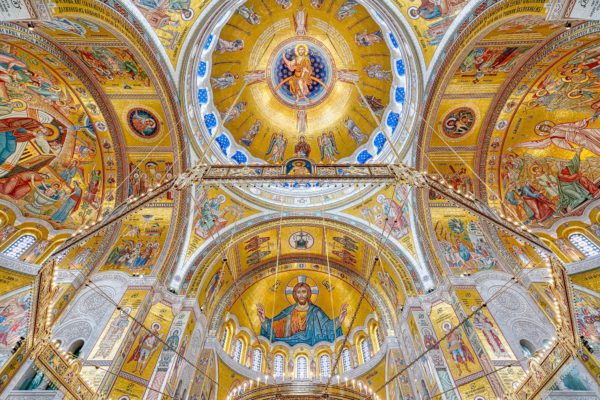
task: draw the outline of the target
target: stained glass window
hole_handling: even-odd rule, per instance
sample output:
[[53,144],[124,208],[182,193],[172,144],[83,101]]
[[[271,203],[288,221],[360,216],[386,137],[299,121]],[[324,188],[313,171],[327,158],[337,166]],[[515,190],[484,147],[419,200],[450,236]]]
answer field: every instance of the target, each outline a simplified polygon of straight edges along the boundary
[[350,352],[346,347],[342,352],[342,364],[344,371],[344,372],[348,371],[352,369],[352,364],[351,359]]
[[275,378],[279,378],[284,376],[284,360],[285,362],[283,355],[279,354],[276,354],[274,358],[274,363],[273,367],[274,375]]
[[261,371],[262,363],[262,352],[259,348],[255,348],[253,352],[252,366],[252,370],[260,372]]
[[368,341],[364,338],[360,343],[360,348],[363,360],[363,362],[367,362],[371,359],[371,355],[370,348]]
[[235,343],[233,357],[235,361],[240,362],[242,354],[243,348],[243,343],[241,339],[238,339]]
[[329,355],[324,354],[320,356],[320,374],[321,378],[326,378],[330,377],[331,363]]
[[226,329],[223,333],[222,337],[221,342],[222,347],[227,351],[226,345],[227,343],[228,335],[229,331],[227,330]]
[[583,234],[579,233],[574,233],[569,236],[569,241],[587,258],[591,258],[600,255],[600,247],[587,237]]
[[307,368],[308,370],[308,362],[306,357],[305,356],[301,356],[297,358],[296,363],[296,378],[299,380],[306,380],[308,377]]
[[7,248],[2,252],[2,254],[12,258],[18,259],[22,255],[35,243],[36,237],[30,234],[26,234],[21,236],[17,239]]

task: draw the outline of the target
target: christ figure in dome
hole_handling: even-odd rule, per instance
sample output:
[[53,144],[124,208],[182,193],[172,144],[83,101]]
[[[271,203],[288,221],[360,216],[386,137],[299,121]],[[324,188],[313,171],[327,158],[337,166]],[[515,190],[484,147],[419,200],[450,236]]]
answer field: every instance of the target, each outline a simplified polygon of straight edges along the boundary
[[311,303],[311,286],[304,282],[299,282],[294,286],[293,291],[294,304],[286,308],[273,318],[267,318],[263,304],[257,304],[257,313],[261,323],[260,334],[274,342],[281,341],[293,346],[300,343],[312,346],[322,341],[332,342],[338,337],[342,336],[342,324],[346,316],[348,305],[344,303],[337,318],[330,319],[320,307]]
[[309,84],[311,83],[313,71],[310,59],[308,53],[308,47],[303,44],[298,44],[295,49],[295,55],[292,60],[288,60],[285,53],[282,58],[284,63],[289,70],[293,72],[293,76],[289,78],[289,89],[291,93],[295,98],[297,102],[302,99],[310,101],[307,96],[310,94]]

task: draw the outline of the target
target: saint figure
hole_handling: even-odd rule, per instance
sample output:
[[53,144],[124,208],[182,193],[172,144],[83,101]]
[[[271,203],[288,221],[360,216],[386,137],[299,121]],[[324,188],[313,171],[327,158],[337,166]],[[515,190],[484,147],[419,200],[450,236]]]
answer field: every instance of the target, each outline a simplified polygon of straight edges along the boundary
[[542,149],[546,148],[552,144],[562,149],[573,151],[575,150],[574,144],[584,148],[597,155],[600,155],[600,128],[589,128],[588,125],[596,117],[590,117],[580,121],[557,124],[555,124],[550,121],[544,121],[536,126],[536,133],[541,136],[544,136],[544,139],[528,141],[516,145],[516,147],[535,149]]
[[301,343],[313,346],[322,341],[333,342],[337,337],[342,336],[342,325],[347,313],[347,303],[342,304],[339,316],[331,320],[321,308],[311,303],[311,288],[307,283],[299,282],[293,287],[293,296],[295,303],[286,308],[273,318],[267,318],[262,304],[257,304],[257,313],[261,323],[260,334],[265,337],[275,342],[280,341],[284,342],[291,346]]

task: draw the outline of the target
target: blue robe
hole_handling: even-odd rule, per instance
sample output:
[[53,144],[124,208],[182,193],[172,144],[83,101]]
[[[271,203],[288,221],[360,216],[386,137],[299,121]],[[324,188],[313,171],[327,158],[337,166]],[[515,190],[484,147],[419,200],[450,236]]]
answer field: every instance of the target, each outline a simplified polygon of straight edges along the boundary
[[261,325],[260,335],[270,339],[274,342],[280,341],[292,346],[300,343],[312,346],[322,341],[332,342],[338,337],[342,336],[342,331],[341,326],[337,326],[334,333],[334,321],[328,317],[320,307],[310,304],[308,310],[306,318],[307,318],[306,329],[295,333],[294,335],[280,338],[275,336],[273,331],[273,336],[271,339],[272,326],[272,322],[283,319],[290,315],[297,305],[293,304],[283,310],[276,316],[272,319],[267,318]]

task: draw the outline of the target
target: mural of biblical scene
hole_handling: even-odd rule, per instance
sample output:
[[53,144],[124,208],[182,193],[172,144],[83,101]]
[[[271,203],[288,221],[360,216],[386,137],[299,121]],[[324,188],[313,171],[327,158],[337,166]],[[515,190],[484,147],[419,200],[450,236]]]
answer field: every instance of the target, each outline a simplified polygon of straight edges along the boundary
[[573,300],[575,308],[577,323],[579,334],[584,336],[594,351],[593,356],[600,361],[600,298],[598,297],[579,290],[573,290]]
[[[210,83],[220,120],[240,147],[256,158],[275,164],[281,164],[292,157],[307,158],[320,163],[332,163],[352,155],[359,146],[366,143],[379,124],[371,116],[370,109],[380,120],[388,106],[390,96],[384,95],[390,91],[393,75],[389,51],[384,34],[365,8],[356,1],[337,2],[329,7],[313,6],[306,2],[249,0],[239,7],[221,31],[218,39],[214,38]],[[222,149],[226,156],[232,156],[235,152],[228,143]],[[353,87],[356,82],[364,97]],[[262,40],[267,32],[271,40]],[[247,87],[240,92],[243,83]]]
[[596,63],[598,46],[594,43],[577,51],[567,46],[541,62],[533,71],[545,72],[526,77],[520,82],[500,114],[488,152],[487,173],[489,185],[496,187],[499,199],[493,194],[490,200],[502,209],[504,213],[533,227],[548,228],[564,217],[581,216],[592,201],[600,196],[600,164],[598,160],[600,153],[600,125],[597,119],[600,110],[596,90],[598,80]]
[[134,289],[126,291],[119,304],[120,310],[115,310],[102,334],[92,350],[88,359],[97,360],[113,360],[121,343],[126,337],[126,333],[132,328],[131,323],[132,319],[127,315],[135,316],[138,309],[147,293],[145,290]]
[[150,275],[157,265],[156,264],[166,237],[167,230],[171,223],[172,213],[172,207],[155,207],[149,206],[141,209],[137,212],[127,216],[121,228],[119,239],[110,252],[102,270],[117,270],[140,276]]
[[457,297],[462,304],[467,314],[475,312],[470,322],[488,356],[492,361],[513,360],[516,358],[493,317],[486,307],[476,311],[483,302],[483,301],[476,289],[457,289],[456,292]]
[[[173,162],[169,155],[162,158],[157,155],[151,157],[136,155],[132,155],[130,159],[128,167],[128,197],[137,197],[162,184],[174,178],[173,166]],[[154,201],[165,201],[169,202],[173,200],[173,191],[168,191],[163,196]]]
[[[451,185],[454,190],[464,193],[473,193],[474,189],[474,183],[475,179],[472,170],[460,162],[447,162],[435,160],[435,157],[430,157],[434,163],[428,170],[433,174],[444,179],[447,183]],[[428,196],[429,200],[443,202],[448,202],[445,198],[431,189]]]
[[496,46],[484,46],[474,48],[466,57],[459,68],[460,73],[463,81],[469,79],[475,84],[487,79],[493,81],[498,74],[506,74],[517,65],[523,56],[530,48],[530,46],[516,46],[512,47]]
[[97,237],[92,237],[87,240],[72,247],[60,255],[63,258],[56,264],[62,269],[74,269],[81,270],[91,258],[94,249],[102,243],[103,238],[99,236]]
[[72,48],[73,53],[80,58],[83,63],[91,70],[95,77],[106,90],[122,93],[123,90],[129,90],[146,89],[151,88],[150,80],[146,72],[132,52],[128,48],[114,47],[106,47],[97,45],[89,47],[80,46]]
[[29,323],[29,315],[31,307],[32,295],[31,290],[26,290],[3,299],[0,303],[0,368],[6,363],[12,354],[11,351],[21,337],[26,337]]
[[439,344],[450,369],[452,375],[455,380],[463,378],[479,372],[481,369],[478,359],[462,327],[453,330],[457,325],[459,321],[451,305],[444,303],[439,303],[432,307],[430,315],[430,319],[437,337],[442,337],[447,334],[449,335]]
[[77,78],[66,73],[67,68],[50,55],[30,45],[26,45],[11,39],[14,44],[0,44],[0,197],[17,205],[25,216],[44,219],[57,228],[75,228],[96,220],[103,206],[105,185],[105,171],[99,142],[111,143],[106,125],[99,114],[90,111],[97,110],[97,105],[88,99],[84,105],[80,96],[87,93]]
[[133,0],[134,5],[137,7],[147,20],[150,25],[155,31],[160,41],[164,47],[173,64],[175,64],[183,43],[196,19],[202,12],[207,3],[205,0],[172,0],[166,1],[144,0]]
[[132,374],[147,381],[152,374],[152,370],[156,363],[159,355],[163,346],[162,341],[166,341],[168,332],[173,319],[173,313],[170,307],[158,302],[150,310],[144,322],[144,328],[140,328],[139,332],[135,341],[125,360],[121,371],[127,373]]
[[427,63],[432,59],[435,50],[457,15],[467,5],[467,0],[444,0],[440,1],[422,0],[418,0],[415,2],[408,2],[400,0],[394,0],[398,7],[409,20],[411,26],[414,30],[423,51]]
[[[388,392],[397,399],[415,400],[416,399],[413,395],[413,390],[408,373],[406,370],[406,363],[400,351],[396,349],[392,349],[388,358],[389,362],[388,367],[388,378],[393,377],[400,373],[397,379],[394,379],[391,385],[392,389]],[[401,374],[400,371],[404,371]]]
[[[228,312],[236,316],[239,325],[254,330],[256,334],[264,337],[272,343],[280,342],[292,346],[299,344],[313,346],[321,342],[331,343],[345,334],[350,322],[348,316],[353,314],[360,296],[358,289],[336,275],[329,276],[326,267],[316,267],[319,269],[285,269],[276,276],[274,270],[267,272],[246,289],[243,296],[232,304]],[[373,309],[368,300],[361,305],[356,318],[356,326],[362,324]],[[250,311],[250,321],[243,310],[242,300]]]
[[432,219],[435,231],[445,262],[455,274],[474,273],[483,270],[493,269],[498,267],[497,257],[490,247],[480,228],[479,221],[462,209],[454,208],[437,208],[432,210]]

